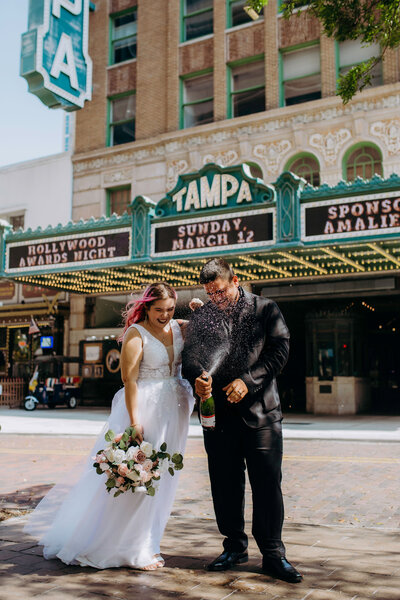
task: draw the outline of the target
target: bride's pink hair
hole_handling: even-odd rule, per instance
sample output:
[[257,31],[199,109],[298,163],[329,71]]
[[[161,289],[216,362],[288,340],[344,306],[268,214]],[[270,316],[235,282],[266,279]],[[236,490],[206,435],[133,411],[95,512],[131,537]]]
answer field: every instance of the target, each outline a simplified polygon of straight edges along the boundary
[[144,320],[146,316],[146,311],[155,301],[170,298],[174,299],[176,302],[177,296],[175,291],[168,283],[162,282],[158,282],[149,285],[144,291],[142,296],[138,299],[132,300],[128,303],[122,314],[124,330],[118,340],[118,341],[122,341],[125,333],[132,324],[137,323]]

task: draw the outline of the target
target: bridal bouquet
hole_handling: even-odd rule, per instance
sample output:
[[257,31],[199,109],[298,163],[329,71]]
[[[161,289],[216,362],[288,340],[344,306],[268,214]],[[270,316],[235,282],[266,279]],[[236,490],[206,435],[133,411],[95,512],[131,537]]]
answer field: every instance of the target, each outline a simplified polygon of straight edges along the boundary
[[98,451],[97,455],[93,457],[95,461],[93,465],[99,475],[107,474],[106,488],[108,492],[115,488],[114,498],[129,490],[133,492],[143,492],[151,496],[155,494],[158,481],[163,473],[168,472],[173,476],[175,470],[181,470],[183,466],[183,458],[181,454],[176,453],[171,456],[167,451],[167,445],[164,441],[159,450],[155,449],[149,442],[144,441],[139,444],[135,439],[136,432],[134,427],[127,427],[124,432],[117,435],[110,429],[105,435],[105,439],[108,443],[104,449]]

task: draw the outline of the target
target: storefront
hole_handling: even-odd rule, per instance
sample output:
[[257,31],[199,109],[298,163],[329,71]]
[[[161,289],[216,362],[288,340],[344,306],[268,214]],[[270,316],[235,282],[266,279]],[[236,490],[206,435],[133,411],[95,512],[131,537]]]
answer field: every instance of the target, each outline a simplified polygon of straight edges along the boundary
[[200,171],[180,175],[174,188],[158,203],[144,196],[137,196],[130,206],[130,214],[33,231],[14,232],[3,225],[1,231],[2,255],[2,276],[11,281],[66,291],[73,297],[96,297],[115,294],[127,294],[155,280],[166,279],[181,290],[197,286],[199,269],[207,257],[222,255],[231,261],[243,285],[255,292],[278,300],[292,330],[292,349],[290,361],[280,380],[284,407],[318,413],[347,414],[367,410],[399,411],[400,402],[399,341],[400,205],[400,177],[393,175],[385,180],[375,176],[372,180],[312,188],[302,179],[288,172],[282,173],[273,186],[253,177],[246,165],[225,167],[207,163]]

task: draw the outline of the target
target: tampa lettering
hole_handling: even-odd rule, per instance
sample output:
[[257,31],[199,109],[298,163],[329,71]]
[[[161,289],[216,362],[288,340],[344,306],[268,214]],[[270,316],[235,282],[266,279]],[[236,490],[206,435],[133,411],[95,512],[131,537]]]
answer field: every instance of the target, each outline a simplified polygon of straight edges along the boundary
[[252,203],[252,197],[249,185],[247,181],[243,180],[239,183],[238,179],[232,175],[228,174],[215,174],[210,185],[207,176],[200,177],[200,180],[191,180],[187,187],[184,187],[171,197],[176,206],[177,212],[188,211],[192,209],[198,210],[216,207],[225,206],[229,203],[227,199],[236,195],[236,204],[240,204],[244,202]]

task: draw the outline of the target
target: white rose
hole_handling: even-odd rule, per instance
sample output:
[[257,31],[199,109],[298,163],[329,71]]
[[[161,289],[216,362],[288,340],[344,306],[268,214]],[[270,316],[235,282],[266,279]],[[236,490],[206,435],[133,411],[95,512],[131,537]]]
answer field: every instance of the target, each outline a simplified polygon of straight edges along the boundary
[[127,461],[134,460],[139,449],[139,447],[137,446],[130,446],[126,452],[126,459]]
[[103,472],[108,470],[109,468],[109,467],[108,463],[102,462],[99,466],[100,468]]
[[127,478],[134,482],[139,482],[140,480],[140,475],[134,470],[133,470],[126,474],[126,476]]
[[151,443],[143,441],[140,445],[140,448],[147,458],[150,457],[153,452],[153,448]]
[[114,460],[115,450],[111,447],[104,449],[104,453],[107,458],[110,462],[113,462]]
[[125,459],[126,458],[126,454],[124,450],[118,449],[114,451],[114,459],[112,462],[117,465],[121,464]]

